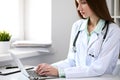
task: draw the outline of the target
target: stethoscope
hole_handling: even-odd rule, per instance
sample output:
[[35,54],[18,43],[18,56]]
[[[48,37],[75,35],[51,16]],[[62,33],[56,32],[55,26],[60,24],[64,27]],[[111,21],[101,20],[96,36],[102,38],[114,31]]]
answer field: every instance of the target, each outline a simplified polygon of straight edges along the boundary
[[[103,43],[106,37],[108,30],[109,23],[110,22],[106,21],[104,27],[103,26],[102,31],[106,28],[105,34],[104,34],[102,42]],[[76,53],[76,42],[81,31],[78,31],[77,35],[76,35],[74,40],[73,43],[73,52]],[[89,56],[94,57],[94,54],[89,54]],[[81,26],[81,25],[80,24],[80,26]]]

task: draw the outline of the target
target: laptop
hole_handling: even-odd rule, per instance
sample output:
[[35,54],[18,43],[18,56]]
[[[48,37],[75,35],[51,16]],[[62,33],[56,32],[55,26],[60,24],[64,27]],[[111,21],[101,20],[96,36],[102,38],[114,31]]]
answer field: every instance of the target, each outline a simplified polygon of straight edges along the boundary
[[23,75],[31,80],[39,80],[52,79],[57,77],[51,76],[45,76],[47,77],[40,76],[37,74],[36,73],[32,68],[32,70],[28,70],[24,69],[24,67],[20,60],[14,53],[10,52],[10,54],[13,59],[16,63],[21,71]]

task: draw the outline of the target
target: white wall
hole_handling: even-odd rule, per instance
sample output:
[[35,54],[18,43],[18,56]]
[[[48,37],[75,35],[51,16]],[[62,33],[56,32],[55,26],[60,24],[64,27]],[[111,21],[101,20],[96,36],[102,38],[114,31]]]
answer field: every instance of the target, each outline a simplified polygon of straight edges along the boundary
[[72,25],[78,18],[77,12],[75,7],[74,0],[52,0],[52,33],[53,49],[55,54],[54,57],[54,61],[56,61],[66,58],[66,57],[68,53],[69,41],[71,29]]
[[[71,30],[72,25],[75,21],[79,19],[77,13],[76,8],[74,2],[74,0],[52,0],[52,47],[51,49],[53,54],[51,55],[47,55],[39,56],[36,58],[34,58],[34,62],[36,59],[36,63],[33,64],[37,64],[43,62],[52,63],[66,58],[68,53],[69,41]],[[31,63],[28,61],[30,60],[26,61],[27,63]],[[32,57],[31,59],[33,59]]]

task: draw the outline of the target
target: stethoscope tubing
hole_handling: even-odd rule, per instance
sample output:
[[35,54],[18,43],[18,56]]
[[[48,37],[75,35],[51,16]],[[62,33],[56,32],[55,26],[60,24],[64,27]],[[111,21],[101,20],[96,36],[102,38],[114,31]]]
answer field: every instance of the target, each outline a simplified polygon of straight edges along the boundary
[[[107,35],[109,23],[108,21],[105,21],[105,24],[103,28],[102,27],[102,32],[106,27],[106,29],[105,33],[103,37],[103,42],[101,43],[103,43]],[[76,42],[81,31],[78,31],[76,36],[75,37],[75,38],[73,42],[73,50],[75,54],[76,52]],[[92,54],[90,54],[88,55],[94,57],[94,55]],[[80,26],[81,26],[81,25],[80,24]]]

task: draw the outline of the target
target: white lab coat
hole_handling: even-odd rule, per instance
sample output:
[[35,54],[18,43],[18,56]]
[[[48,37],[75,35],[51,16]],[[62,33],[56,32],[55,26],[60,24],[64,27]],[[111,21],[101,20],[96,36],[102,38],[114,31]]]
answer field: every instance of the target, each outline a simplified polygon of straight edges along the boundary
[[[87,24],[87,20],[84,20],[82,19],[74,23],[72,28],[70,44],[69,51],[67,59],[64,60],[53,64],[55,65],[59,68],[65,69],[64,70],[66,78],[70,78],[85,77],[99,76],[105,74],[112,74],[113,70],[114,69],[118,59],[118,57],[120,50],[120,30],[119,26],[114,23],[109,24],[109,27],[106,38],[105,39],[103,43],[102,39],[103,40],[102,36],[103,38],[105,31],[104,29],[102,32],[95,33],[94,32],[92,36],[91,34],[91,38],[88,45],[88,42],[87,35],[85,31],[85,25]],[[79,29],[80,31],[80,33],[77,40],[76,45],[77,51],[78,52],[74,53],[72,47],[73,49],[73,42],[76,35],[78,31]],[[89,54],[93,54],[95,56],[93,57],[89,56]]]

